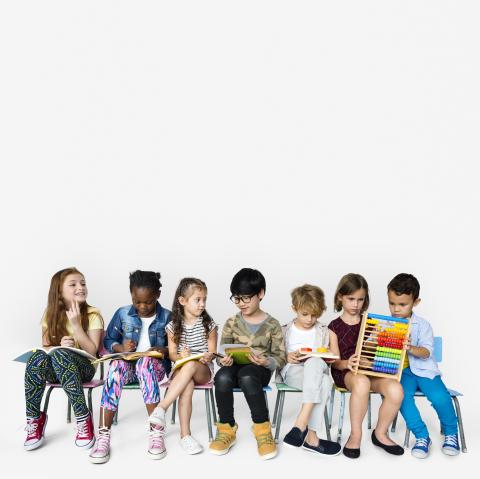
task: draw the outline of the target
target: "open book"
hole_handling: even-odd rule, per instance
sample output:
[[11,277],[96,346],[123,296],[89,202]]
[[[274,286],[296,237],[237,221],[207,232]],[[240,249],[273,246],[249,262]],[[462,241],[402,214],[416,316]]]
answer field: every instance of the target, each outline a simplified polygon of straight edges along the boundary
[[227,355],[231,355],[235,364],[239,364],[243,365],[252,363],[248,357],[249,354],[260,355],[261,352],[250,347],[245,345],[239,344],[225,344],[220,346],[221,352]]
[[300,361],[302,361],[312,357],[327,359],[339,359],[339,356],[333,353],[326,348],[318,348],[314,351],[310,348],[301,348],[299,351],[300,355],[297,359]]
[[204,353],[196,353],[184,358],[178,359],[173,365],[172,372],[181,367],[186,363],[192,361],[198,360],[202,358],[204,355]]
[[71,347],[61,346],[55,346],[48,349],[44,347],[39,347],[27,350],[23,353],[17,357],[12,360],[16,361],[26,363],[30,358],[36,351],[43,351],[47,354],[52,354],[56,350],[62,349],[71,351],[87,358],[91,360],[92,362],[98,359],[87,352],[83,350]]
[[93,362],[94,364],[110,360],[118,359],[122,359],[128,361],[134,361],[139,359],[143,357],[151,357],[159,359],[163,359],[164,357],[162,353],[158,351],[154,350],[147,350],[149,351],[120,352],[108,354],[102,356],[94,361]]

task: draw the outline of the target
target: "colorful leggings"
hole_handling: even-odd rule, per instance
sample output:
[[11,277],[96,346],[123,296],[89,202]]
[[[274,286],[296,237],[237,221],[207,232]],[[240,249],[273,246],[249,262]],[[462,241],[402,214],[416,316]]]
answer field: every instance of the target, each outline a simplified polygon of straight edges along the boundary
[[89,413],[85,399],[82,384],[91,380],[95,373],[95,369],[88,359],[71,351],[59,349],[54,351],[50,356],[43,351],[36,351],[30,358],[27,363],[25,373],[25,385],[26,415],[30,418],[38,418],[40,415],[40,410],[43,394],[45,390],[47,381],[51,383],[60,383],[67,396],[70,401],[76,417],[83,417]]
[[163,365],[158,359],[149,357],[143,357],[136,361],[114,360],[110,362],[102,393],[101,406],[106,409],[113,411],[117,410],[122,391],[124,385],[138,382],[143,395],[144,403],[149,404],[158,403],[160,400],[160,391],[159,384],[165,376],[165,371]]

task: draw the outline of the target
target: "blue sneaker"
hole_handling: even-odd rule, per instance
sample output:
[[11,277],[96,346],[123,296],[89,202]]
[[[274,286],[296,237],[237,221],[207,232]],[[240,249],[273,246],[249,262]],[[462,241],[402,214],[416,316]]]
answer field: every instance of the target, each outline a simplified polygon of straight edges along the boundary
[[414,446],[411,451],[412,456],[422,459],[426,458],[428,456],[430,447],[432,442],[431,441],[429,437],[425,438],[417,438]]
[[445,438],[442,448],[442,452],[445,454],[450,456],[454,456],[459,454],[460,450],[458,439],[458,434],[453,434],[455,435],[446,435]]

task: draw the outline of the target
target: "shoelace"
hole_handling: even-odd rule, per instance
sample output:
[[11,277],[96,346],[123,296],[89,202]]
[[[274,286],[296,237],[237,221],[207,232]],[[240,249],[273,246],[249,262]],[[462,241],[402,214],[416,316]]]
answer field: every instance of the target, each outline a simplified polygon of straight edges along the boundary
[[225,432],[222,432],[217,429],[215,440],[216,441],[222,442],[223,444],[228,445],[231,441],[231,435]]
[[427,448],[428,446],[428,439],[426,438],[419,438],[421,439],[417,439],[414,447],[423,448]]
[[107,428],[100,428],[98,432],[98,433],[95,450],[104,452],[108,450],[109,446],[110,438],[110,430]]
[[197,447],[197,443],[196,440],[194,440],[192,436],[185,436],[183,439],[183,441],[187,448],[192,449]]
[[257,445],[259,446],[271,444],[274,442],[273,439],[272,435],[269,431],[268,433],[261,434],[257,436]]
[[159,428],[152,427],[149,433],[150,438],[152,447],[156,448],[164,446],[163,445],[163,439],[165,435],[165,431],[163,427]]
[[77,423],[77,434],[80,436],[86,436],[88,431],[87,422],[87,420],[85,420]]
[[444,446],[447,446],[458,447],[458,439],[456,435],[446,435],[445,438]]
[[31,420],[27,421],[27,426],[26,424],[25,431],[26,431],[28,436],[33,435],[36,431],[38,427],[38,422]]

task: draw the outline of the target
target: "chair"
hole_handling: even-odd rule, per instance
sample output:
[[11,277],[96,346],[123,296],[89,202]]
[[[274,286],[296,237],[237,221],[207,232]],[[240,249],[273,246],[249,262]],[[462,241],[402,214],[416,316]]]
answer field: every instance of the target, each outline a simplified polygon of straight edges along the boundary
[[[272,425],[275,430],[275,441],[277,444],[279,438],[282,419],[285,396],[285,393],[289,392],[296,393],[303,391],[300,389],[294,388],[287,385],[283,383],[275,383],[277,390],[277,394]],[[330,430],[328,412],[326,404],[324,415],[325,424],[327,439],[331,441]]]
[[[205,391],[205,403],[207,418],[207,424],[209,439],[210,443],[213,439],[212,417],[215,424],[217,422],[213,389],[213,381],[209,383],[195,386],[194,390],[201,390]],[[140,389],[139,382],[123,385],[123,390],[127,390]],[[172,405],[171,424],[175,424],[177,401],[175,400]],[[165,388],[165,395],[170,385],[170,381],[160,384],[160,388]],[[118,424],[118,414],[119,408],[116,409],[112,424]]]
[[[341,398],[339,416],[337,438],[337,443],[340,443],[342,434],[343,424],[345,409],[345,397],[347,393],[350,393],[350,391],[344,388],[338,387],[333,383],[330,399],[329,409],[328,416],[328,428],[331,429],[332,423],[333,409],[335,396],[335,392],[339,392],[341,394]],[[371,395],[376,393],[372,391],[369,393],[367,415],[368,425],[368,429],[371,429]]]
[[[450,395],[454,403],[455,409],[457,416],[462,453],[466,453],[467,451],[465,436],[464,432],[463,423],[460,406],[458,398],[464,395],[463,394],[455,390],[447,388]],[[435,361],[438,363],[442,362],[443,350],[443,342],[442,337],[436,336],[434,339],[434,344],[433,353]],[[409,447],[409,443],[410,431],[407,426],[405,436],[404,445],[405,449]],[[394,420],[391,428],[392,432],[395,432],[398,415],[398,413]],[[416,390],[415,397],[426,397],[420,390]]]
[[[104,382],[104,367],[103,363],[100,363],[100,379],[93,379],[90,381],[82,383],[83,390],[88,389],[87,400],[88,408],[91,414],[93,414],[92,397],[92,393],[95,388],[103,386]],[[48,388],[45,398],[43,408],[43,412],[47,413],[48,408],[51,394],[53,390],[58,388],[62,388],[62,385],[59,383],[50,383],[46,382],[46,388]],[[67,423],[71,423],[71,415],[72,409],[71,405],[70,400],[68,400],[67,409]],[[100,342],[101,345],[103,345],[103,339],[106,332],[103,332]],[[99,355],[103,354],[103,347],[101,346],[99,350]]]

